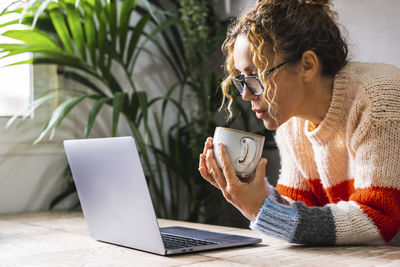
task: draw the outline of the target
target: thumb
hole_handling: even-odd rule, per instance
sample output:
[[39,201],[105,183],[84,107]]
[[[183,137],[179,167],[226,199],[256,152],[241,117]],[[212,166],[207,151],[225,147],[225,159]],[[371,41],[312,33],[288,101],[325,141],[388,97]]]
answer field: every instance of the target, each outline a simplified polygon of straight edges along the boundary
[[261,159],[258,164],[256,168],[255,175],[255,179],[257,183],[261,183],[260,182],[263,184],[265,183],[264,179],[265,177],[265,173],[266,167],[268,160],[265,158],[261,158]]

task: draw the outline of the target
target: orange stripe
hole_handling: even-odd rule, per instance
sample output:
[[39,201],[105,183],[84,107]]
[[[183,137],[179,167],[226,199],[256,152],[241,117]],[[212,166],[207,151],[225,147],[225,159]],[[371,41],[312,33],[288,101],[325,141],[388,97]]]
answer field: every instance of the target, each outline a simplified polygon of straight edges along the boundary
[[319,202],[318,201],[315,197],[312,192],[308,191],[285,186],[280,184],[279,183],[276,187],[277,191],[282,195],[290,198],[296,201],[303,201],[308,206],[320,206]]
[[318,200],[318,203],[321,205],[319,206],[323,206],[329,203],[329,200],[325,191],[320,180],[321,179],[305,179],[305,180],[309,186],[314,195]]
[[353,195],[351,195],[350,200],[355,201],[369,217],[377,227],[384,240],[388,242],[396,235],[400,228],[400,189],[377,187],[370,187],[365,189],[356,189]]
[[349,197],[354,193],[354,179],[350,179],[342,182],[334,186],[325,189],[327,195],[330,203],[336,203],[340,201],[348,201]]
[[338,184],[328,188],[324,188],[320,180],[321,179],[305,179],[314,194],[318,199],[318,200],[321,205],[325,205],[329,203],[336,203],[340,201],[348,201],[349,197],[354,193],[354,179],[346,180]]

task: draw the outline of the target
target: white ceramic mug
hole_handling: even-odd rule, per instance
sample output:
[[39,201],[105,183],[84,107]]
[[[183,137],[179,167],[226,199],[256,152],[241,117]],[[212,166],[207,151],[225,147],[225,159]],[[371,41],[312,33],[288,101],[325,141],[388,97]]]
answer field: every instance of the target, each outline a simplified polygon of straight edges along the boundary
[[229,128],[216,127],[214,134],[213,141],[214,156],[220,169],[222,165],[218,146],[218,143],[223,143],[225,146],[230,158],[231,162],[236,170],[236,174],[241,177],[244,178],[250,175],[254,172],[259,161],[262,155],[265,137],[257,134]]

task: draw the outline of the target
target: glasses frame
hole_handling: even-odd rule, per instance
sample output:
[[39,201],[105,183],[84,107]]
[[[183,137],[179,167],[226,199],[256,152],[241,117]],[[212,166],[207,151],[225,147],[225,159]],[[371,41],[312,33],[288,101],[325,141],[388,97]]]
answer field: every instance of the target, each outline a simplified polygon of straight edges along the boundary
[[[232,78],[232,81],[236,81],[237,82],[241,85],[241,88],[238,88],[234,82],[232,82],[233,86],[237,89],[240,95],[244,95],[244,88],[245,84],[246,86],[252,94],[257,96],[263,94],[265,90],[265,89],[260,80],[258,75],[252,75],[246,76],[242,74]],[[256,92],[255,89],[250,86],[249,85],[245,80],[249,78],[254,78],[258,83],[262,89],[262,92]],[[274,71],[286,64],[290,62],[291,61],[285,61],[273,67],[268,70],[263,74],[264,76],[269,74]]]

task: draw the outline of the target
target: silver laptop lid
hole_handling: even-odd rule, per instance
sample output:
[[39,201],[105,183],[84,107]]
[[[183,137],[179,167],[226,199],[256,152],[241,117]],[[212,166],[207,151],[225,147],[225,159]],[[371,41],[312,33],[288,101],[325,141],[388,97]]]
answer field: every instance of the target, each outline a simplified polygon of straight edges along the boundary
[[154,210],[141,165],[134,139],[130,137],[69,140],[64,141],[64,145],[84,214],[91,236],[98,240],[164,255],[165,251]]

